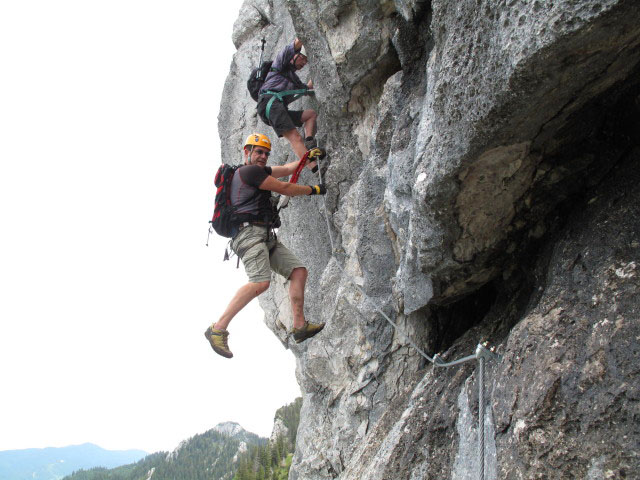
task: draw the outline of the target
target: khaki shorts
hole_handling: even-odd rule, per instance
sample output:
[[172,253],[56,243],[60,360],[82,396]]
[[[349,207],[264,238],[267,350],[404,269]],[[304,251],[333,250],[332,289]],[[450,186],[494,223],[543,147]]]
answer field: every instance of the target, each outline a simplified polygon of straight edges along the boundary
[[241,259],[250,282],[257,283],[271,280],[271,269],[288,280],[293,269],[304,266],[296,256],[271,234],[267,241],[267,226],[250,225],[242,229],[231,242],[231,248]]

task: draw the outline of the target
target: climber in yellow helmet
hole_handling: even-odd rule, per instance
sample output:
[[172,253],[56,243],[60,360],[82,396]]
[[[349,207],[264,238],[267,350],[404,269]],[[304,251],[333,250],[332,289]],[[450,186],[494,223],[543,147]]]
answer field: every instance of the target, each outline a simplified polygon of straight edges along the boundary
[[231,181],[230,198],[237,217],[237,229],[232,233],[231,248],[243,262],[249,281],[239,289],[217,321],[206,330],[205,335],[215,352],[230,359],[233,355],[228,346],[228,326],[234,316],[252,300],[269,288],[272,270],[290,281],[289,294],[293,319],[293,338],[299,343],[317,334],[324,327],[323,323],[318,324],[307,321],[304,314],[304,293],[307,276],[307,270],[298,258],[279,241],[272,230],[279,225],[272,192],[290,196],[326,194],[325,185],[302,185],[277,180],[295,173],[299,160],[280,166],[266,166],[271,150],[271,141],[263,134],[252,134],[247,138],[243,148],[244,165],[236,170]]

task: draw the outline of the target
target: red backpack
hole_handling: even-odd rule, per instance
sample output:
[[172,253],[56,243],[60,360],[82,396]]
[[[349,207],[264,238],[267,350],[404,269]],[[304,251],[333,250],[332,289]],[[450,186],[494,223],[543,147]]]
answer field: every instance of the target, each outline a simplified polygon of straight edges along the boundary
[[237,207],[232,206],[230,197],[231,191],[231,184],[235,171],[242,165],[232,165],[222,164],[216,173],[214,182],[217,189],[216,191],[214,211],[212,219],[210,222],[214,230],[220,235],[229,238],[233,236],[234,230],[234,215]]

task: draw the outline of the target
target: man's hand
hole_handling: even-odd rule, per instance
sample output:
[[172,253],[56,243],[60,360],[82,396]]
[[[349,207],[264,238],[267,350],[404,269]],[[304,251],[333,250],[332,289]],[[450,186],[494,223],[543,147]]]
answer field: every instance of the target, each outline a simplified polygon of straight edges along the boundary
[[319,184],[321,185],[309,185],[310,188],[311,186],[311,191],[308,195],[314,195],[316,194],[325,195],[327,191],[325,185],[323,184]]
[[[326,152],[321,149],[316,147],[309,151],[308,157],[310,164],[311,171],[315,174],[318,170],[318,163],[326,157]],[[312,164],[314,165],[311,167]]]
[[308,160],[311,162],[312,161],[316,161],[324,159],[326,156],[326,152],[323,150],[317,147],[310,149],[308,156]]

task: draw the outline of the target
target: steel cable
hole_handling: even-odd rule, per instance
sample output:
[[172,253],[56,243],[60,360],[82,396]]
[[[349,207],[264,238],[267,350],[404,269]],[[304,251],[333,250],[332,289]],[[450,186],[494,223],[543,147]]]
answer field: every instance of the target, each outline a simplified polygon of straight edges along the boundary
[[[485,411],[484,388],[484,377],[485,361],[487,357],[499,357],[498,355],[488,350],[481,344],[478,345],[475,354],[471,355],[449,362],[444,362],[438,353],[432,358],[416,345],[398,326],[378,305],[375,301],[368,296],[364,291],[347,272],[335,255],[336,249],[334,241],[325,198],[322,195],[322,201],[327,228],[331,249],[331,256],[340,270],[347,279],[357,290],[375,309],[400,334],[401,334],[416,351],[436,367],[451,367],[474,360],[478,360],[478,382],[479,396],[478,400],[479,404],[478,413],[478,451],[479,469],[478,474],[479,480],[484,480],[485,459],[484,456],[485,445],[484,422]],[[318,164],[318,173],[320,180],[323,185],[322,170]]]

